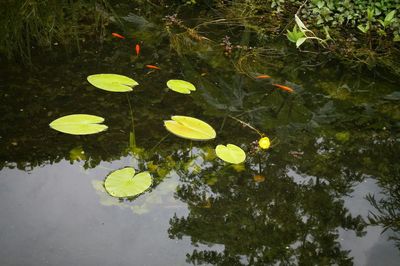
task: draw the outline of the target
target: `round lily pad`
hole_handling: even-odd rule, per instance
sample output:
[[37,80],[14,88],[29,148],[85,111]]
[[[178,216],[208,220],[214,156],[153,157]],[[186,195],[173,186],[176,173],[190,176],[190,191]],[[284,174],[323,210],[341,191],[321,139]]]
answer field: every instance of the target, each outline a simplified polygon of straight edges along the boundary
[[88,82],[92,84],[94,86],[100,89],[113,92],[128,92],[133,90],[132,87],[139,85],[136,81],[128,77],[122,75],[114,74],[95,74],[87,77]]
[[149,172],[143,172],[135,175],[135,168],[127,167],[122,169],[117,170],[108,175],[104,183],[105,189],[111,196],[120,198],[131,197],[135,196],[142,193],[150,187],[152,183],[152,178]]
[[104,131],[109,127],[100,123],[104,122],[104,118],[98,116],[85,114],[72,114],[74,115],[69,115],[61,117],[51,122],[49,126],[54,129],[61,132],[74,135],[85,135],[98,133]]
[[203,121],[192,117],[184,116],[172,116],[170,120],[164,121],[164,125],[168,131],[180,137],[193,140],[207,140],[216,138],[216,133],[214,129],[210,125]]
[[172,79],[167,82],[167,87],[176,92],[184,94],[190,94],[191,92],[196,90],[195,86],[191,83],[183,80],[180,80]]
[[229,163],[236,164],[242,163],[246,159],[246,155],[244,151],[239,147],[233,144],[227,144],[226,146],[224,145],[218,145],[215,150],[218,157],[224,161]]

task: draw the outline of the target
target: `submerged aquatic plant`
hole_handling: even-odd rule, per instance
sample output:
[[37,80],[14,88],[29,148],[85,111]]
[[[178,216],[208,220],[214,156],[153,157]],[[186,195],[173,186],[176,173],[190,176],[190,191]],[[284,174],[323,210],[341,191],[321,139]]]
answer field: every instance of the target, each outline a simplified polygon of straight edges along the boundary
[[103,35],[105,25],[109,23],[112,14],[118,21],[118,18],[107,0],[71,1],[52,1],[30,0],[17,0],[9,1],[0,1],[0,9],[2,13],[0,19],[0,54],[12,59],[22,60],[25,63],[31,63],[33,49],[38,48],[52,49],[53,47],[62,46],[68,50],[74,49],[79,51],[84,36],[97,35],[100,39]]

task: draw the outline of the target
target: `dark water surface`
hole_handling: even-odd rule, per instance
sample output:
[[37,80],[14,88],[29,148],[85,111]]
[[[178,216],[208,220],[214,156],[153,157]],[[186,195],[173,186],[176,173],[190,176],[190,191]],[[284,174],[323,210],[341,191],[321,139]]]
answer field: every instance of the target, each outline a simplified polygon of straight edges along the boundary
[[[257,48],[258,41],[251,33],[238,28],[204,28],[202,34],[210,37],[210,41],[189,34],[180,28],[168,31],[161,19],[152,22],[136,14],[124,14],[125,28],[121,33],[136,37],[123,40],[108,38],[103,44],[86,45],[79,54],[66,56],[59,46],[40,59],[36,58],[32,69],[3,62],[0,66],[0,265],[177,265],[198,264],[223,265],[399,265],[399,227],[400,185],[399,156],[400,108],[399,80],[379,70],[361,71],[324,57],[316,64],[316,59],[275,42],[262,44],[264,48]],[[138,171],[150,171],[155,181],[151,189],[131,201],[114,199],[103,190],[102,182],[111,171],[131,165]],[[172,115],[194,116],[210,123],[218,132],[217,139],[206,142],[189,142],[168,134],[162,123]],[[87,113],[104,117],[109,130],[95,135],[83,136],[64,135],[49,128],[48,124],[56,118],[73,113]],[[96,89],[86,81],[86,76],[98,73],[114,73],[130,76],[140,83],[131,93],[111,93]],[[216,144],[237,144],[247,152],[245,165],[233,167],[214,157],[213,149]],[[197,91],[188,96],[166,90],[166,81],[173,78],[187,80],[196,85]],[[252,143],[260,138],[257,133],[230,117],[235,117],[250,124],[273,139],[273,147],[266,151],[257,151]],[[227,34],[234,46],[232,55],[219,42]],[[292,87],[296,93],[290,93],[274,88],[272,82]],[[134,47],[138,40],[142,41],[140,57],[135,56]],[[133,139],[131,114],[127,98],[132,102],[135,134]],[[145,69],[146,64],[160,65],[161,71]],[[272,79],[258,80],[253,77],[261,74],[271,75]]]

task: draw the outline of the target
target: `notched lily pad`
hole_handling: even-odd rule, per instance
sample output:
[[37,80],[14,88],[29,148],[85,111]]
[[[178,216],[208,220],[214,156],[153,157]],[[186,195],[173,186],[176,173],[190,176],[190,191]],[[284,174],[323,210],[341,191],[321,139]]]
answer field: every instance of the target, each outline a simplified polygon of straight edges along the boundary
[[216,155],[221,159],[226,162],[234,164],[239,164],[246,160],[246,155],[244,151],[239,147],[233,144],[227,144],[226,146],[224,145],[218,145],[215,150],[216,151]]
[[113,92],[128,92],[133,90],[132,87],[139,85],[136,81],[128,77],[122,75],[114,74],[95,74],[87,77],[88,82],[90,83],[94,86],[100,89]]
[[194,85],[192,83],[182,80],[170,79],[167,83],[168,88],[176,92],[184,94],[189,94],[193,91],[196,91],[196,89]]
[[135,175],[135,168],[127,167],[122,169],[117,170],[108,175],[104,182],[104,186],[106,190],[111,196],[120,198],[133,197],[144,192],[151,186],[152,182],[152,178],[149,172],[143,172]]
[[184,116],[172,116],[170,120],[164,121],[164,125],[166,129],[177,136],[188,139],[195,140],[208,140],[216,138],[216,133],[214,129],[210,125],[203,121],[192,117]]
[[98,133],[104,131],[109,127],[100,123],[104,122],[104,118],[98,116],[85,114],[72,114],[74,115],[69,115],[61,117],[51,122],[49,126],[55,130],[68,134],[77,135],[85,135]]

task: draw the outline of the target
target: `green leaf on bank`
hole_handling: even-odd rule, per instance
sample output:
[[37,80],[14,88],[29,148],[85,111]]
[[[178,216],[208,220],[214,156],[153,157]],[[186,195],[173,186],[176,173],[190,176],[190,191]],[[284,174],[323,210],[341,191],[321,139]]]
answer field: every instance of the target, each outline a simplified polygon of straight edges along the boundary
[[164,125],[166,129],[177,136],[188,139],[195,140],[207,140],[216,138],[216,133],[214,129],[210,125],[203,121],[192,117],[184,116],[172,116],[170,120],[164,121]]
[[295,25],[292,31],[287,30],[287,35],[286,35],[290,42],[296,43],[300,38],[305,37],[305,34],[301,31],[299,31],[297,25]]
[[304,40],[305,42],[307,38],[305,37],[301,38],[299,38],[296,42],[296,46],[297,48],[301,46],[304,42]]
[[55,120],[49,124],[52,129],[68,134],[77,135],[85,135],[98,133],[104,131],[109,127],[100,123],[104,122],[104,118],[98,116],[85,114],[75,114],[71,115],[64,116]]
[[108,175],[104,183],[104,186],[106,190],[111,196],[121,198],[129,197],[133,197],[144,192],[151,186],[152,182],[152,178],[149,172],[143,172],[135,175],[135,171],[132,167],[127,167],[122,169],[117,170]]
[[307,28],[297,15],[296,13],[295,15],[295,21],[298,26],[300,29],[300,31],[304,32],[308,30]]
[[122,75],[114,74],[94,74],[96,75],[91,75],[87,77],[88,82],[92,84],[94,86],[100,89],[113,92],[128,92],[133,90],[132,87],[139,85],[136,81],[128,77]]
[[366,26],[360,25],[357,26],[357,27],[361,32],[366,33],[368,32],[370,28],[369,23],[367,23]]
[[184,94],[189,94],[193,91],[196,91],[196,89],[194,85],[192,83],[182,80],[170,79],[167,83],[168,88],[176,92]]
[[395,13],[396,13],[396,10],[391,10],[393,11],[389,12],[385,18],[385,20],[384,20],[387,24],[388,25],[393,21]]
[[243,162],[246,158],[246,155],[244,151],[239,147],[233,144],[227,144],[226,146],[224,145],[218,145],[215,150],[216,151],[216,155],[221,159],[226,162],[234,164],[239,164]]

